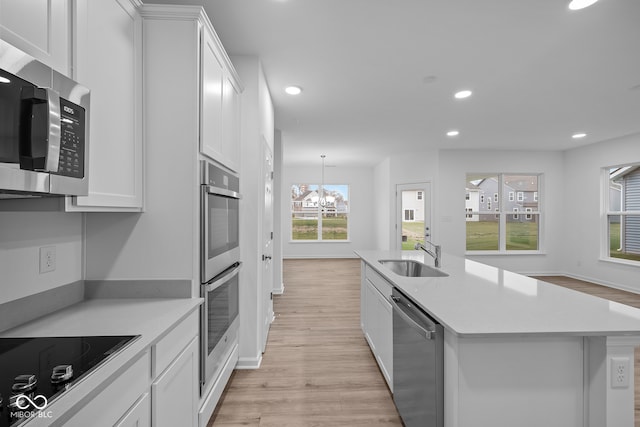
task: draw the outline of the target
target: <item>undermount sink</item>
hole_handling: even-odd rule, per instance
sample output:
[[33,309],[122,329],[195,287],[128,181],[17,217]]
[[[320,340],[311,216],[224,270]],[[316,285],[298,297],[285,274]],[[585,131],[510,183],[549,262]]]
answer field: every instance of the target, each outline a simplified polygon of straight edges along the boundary
[[396,274],[407,277],[445,277],[450,275],[436,268],[427,265],[418,261],[412,260],[379,260],[379,263],[388,268]]

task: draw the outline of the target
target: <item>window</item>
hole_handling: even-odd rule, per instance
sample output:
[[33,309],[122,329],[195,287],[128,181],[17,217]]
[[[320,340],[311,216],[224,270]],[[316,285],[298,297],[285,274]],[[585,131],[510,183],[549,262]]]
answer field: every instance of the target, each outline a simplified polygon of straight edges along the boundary
[[423,192],[421,191],[417,191],[417,200],[423,200]]
[[[477,192],[481,194],[480,199],[465,200],[466,236],[466,251],[486,251],[507,253],[511,252],[540,251],[540,225],[542,215],[539,202],[541,174],[497,174],[467,174],[466,185],[466,194]],[[491,210],[491,198],[484,207],[482,193],[493,194],[494,210]],[[519,212],[526,212],[522,216]]]
[[603,196],[607,212],[605,226],[607,238],[603,253],[606,258],[636,262],[640,262],[640,164],[629,164],[615,167],[608,167],[603,170],[606,191]]
[[525,219],[530,220],[532,219],[532,215],[530,214],[532,211],[532,209],[528,207],[526,209],[525,207],[525,212],[527,212],[526,217],[525,215]]
[[414,210],[405,210],[404,213],[404,220],[407,221],[414,221],[415,217],[414,214]]
[[302,184],[293,184],[291,188],[291,240],[296,241],[325,241],[348,240],[349,194],[349,186],[344,184],[332,185]]

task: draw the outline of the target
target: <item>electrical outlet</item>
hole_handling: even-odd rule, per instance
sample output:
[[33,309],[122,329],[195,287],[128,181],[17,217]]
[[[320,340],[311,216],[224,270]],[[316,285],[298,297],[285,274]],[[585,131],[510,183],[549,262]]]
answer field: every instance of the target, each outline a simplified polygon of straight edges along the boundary
[[39,255],[39,270],[40,274],[48,272],[55,271],[56,267],[56,246],[48,246],[46,247],[41,247]]
[[611,357],[611,388],[628,388],[629,386],[630,365],[630,361],[628,357]]

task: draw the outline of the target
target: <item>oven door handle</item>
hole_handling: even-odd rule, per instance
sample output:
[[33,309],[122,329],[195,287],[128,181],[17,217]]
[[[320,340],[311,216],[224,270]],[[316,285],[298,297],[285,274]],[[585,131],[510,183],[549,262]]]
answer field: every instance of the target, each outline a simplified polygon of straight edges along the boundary
[[217,276],[210,281],[203,285],[206,292],[210,292],[216,288],[236,275],[237,275],[241,267],[242,262],[238,262],[232,267],[224,272],[222,276]]
[[236,199],[241,199],[241,195],[237,192],[223,188],[213,186],[209,185],[204,185],[204,189],[207,194],[218,195]]

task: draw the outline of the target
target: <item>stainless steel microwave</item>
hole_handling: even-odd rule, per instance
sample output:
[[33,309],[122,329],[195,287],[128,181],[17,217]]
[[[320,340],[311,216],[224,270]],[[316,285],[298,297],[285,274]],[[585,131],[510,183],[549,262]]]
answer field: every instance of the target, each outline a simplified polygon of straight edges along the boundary
[[86,88],[42,63],[6,42],[0,40],[0,198],[10,198],[55,195],[69,195],[82,196],[88,194],[89,136],[89,113],[90,91]]

